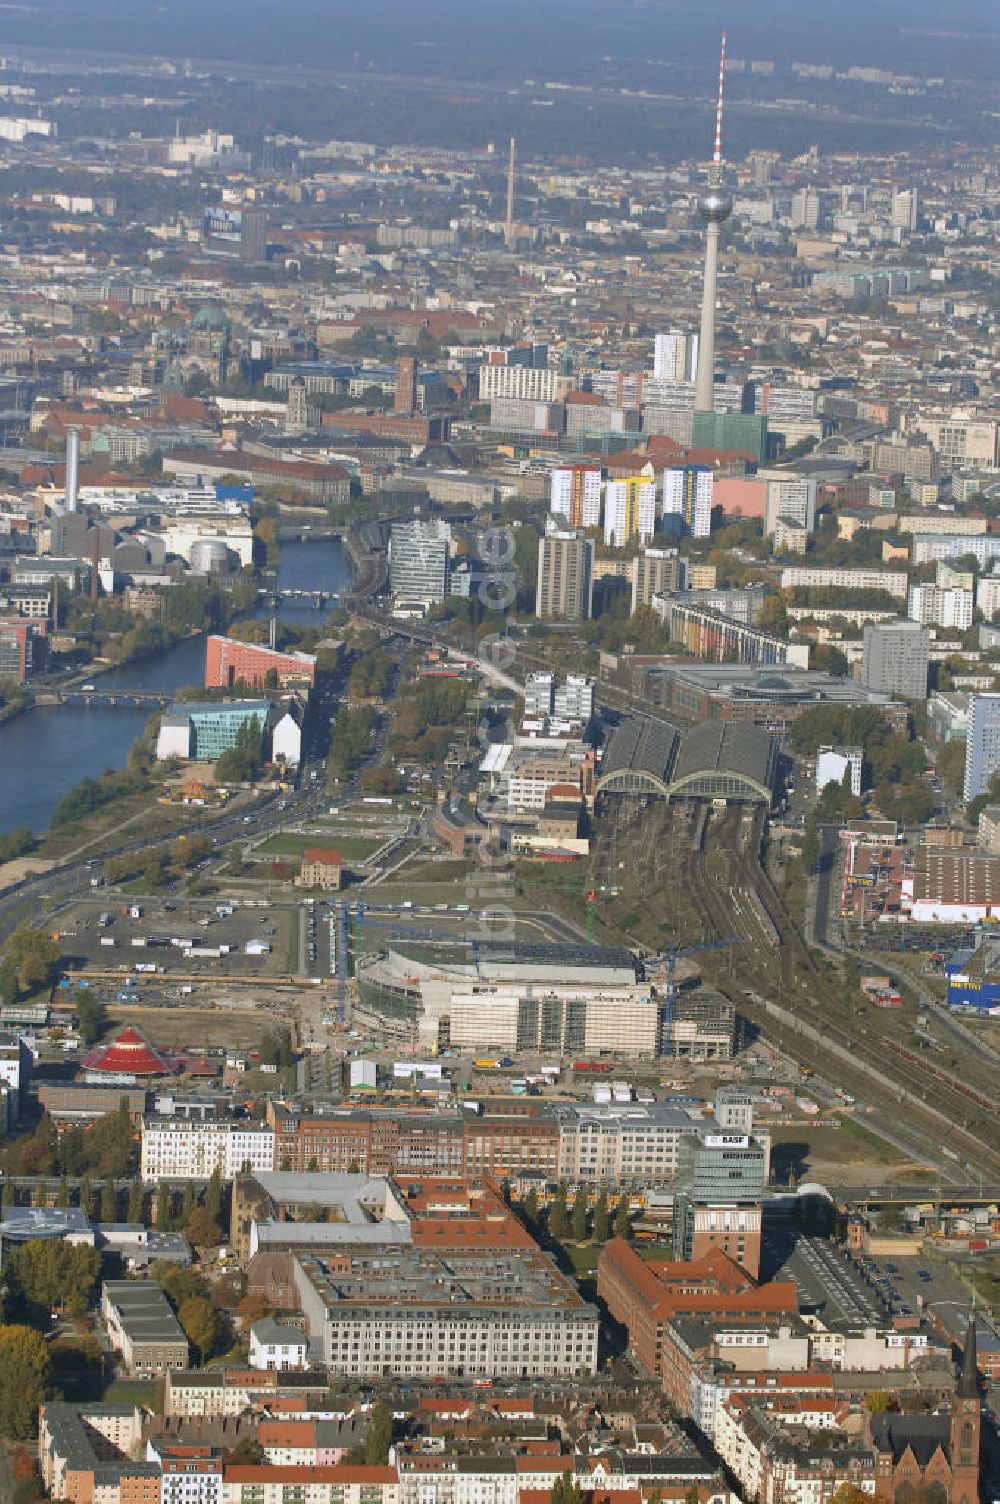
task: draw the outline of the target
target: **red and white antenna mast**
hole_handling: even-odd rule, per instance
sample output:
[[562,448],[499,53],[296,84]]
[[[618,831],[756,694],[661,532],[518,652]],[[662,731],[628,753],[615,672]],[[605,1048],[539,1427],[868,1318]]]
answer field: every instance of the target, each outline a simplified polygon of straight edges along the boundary
[[718,90],[713,158],[713,166],[722,167],[722,126],[724,91],[726,46],[726,34],[722,32],[718,80]]

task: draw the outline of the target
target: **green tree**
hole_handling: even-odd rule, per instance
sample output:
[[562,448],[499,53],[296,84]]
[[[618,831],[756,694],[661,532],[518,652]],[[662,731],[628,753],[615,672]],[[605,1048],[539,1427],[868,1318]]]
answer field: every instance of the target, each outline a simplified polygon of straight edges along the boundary
[[170,1189],[166,1183],[161,1181],[157,1189],[153,1222],[158,1229],[163,1230],[168,1229],[172,1221],[172,1199]]
[[580,1186],[574,1199],[571,1217],[571,1230],[573,1239],[577,1242],[586,1240],[588,1228],[588,1197],[586,1188]]
[[55,1205],[60,1208],[66,1208],[70,1206],[69,1182],[64,1175],[60,1181],[59,1187],[56,1198]]
[[47,984],[60,958],[59,947],[45,927],[34,927],[25,921],[18,925],[9,938],[3,952],[3,966],[15,980],[19,992],[30,992]]
[[85,1245],[78,1246],[50,1239],[33,1239],[17,1248],[6,1262],[7,1279],[26,1304],[50,1309],[62,1306],[70,1315],[81,1315],[91,1302],[100,1270],[101,1256],[96,1250]]
[[85,1047],[90,1047],[99,1039],[104,1027],[104,1012],[100,1000],[90,988],[77,991],[75,1002],[81,1040]]
[[30,1438],[36,1433],[38,1414],[41,1404],[53,1395],[52,1367],[48,1348],[41,1334],[29,1327],[20,1325],[0,1325],[0,1433],[8,1438],[19,1440]]
[[178,1319],[188,1339],[196,1350],[202,1363],[206,1362],[216,1351],[223,1329],[223,1323],[219,1314],[204,1296],[192,1295],[181,1302],[178,1311]]
[[145,1200],[142,1182],[138,1179],[132,1179],[129,1188],[126,1215],[126,1220],[131,1224],[139,1224],[145,1222]]
[[522,1214],[530,1230],[537,1228],[539,1217],[539,1205],[537,1192],[533,1186],[528,1192],[522,1205]]
[[203,1278],[195,1269],[180,1267],[157,1259],[151,1266],[150,1273],[167,1295],[177,1310],[189,1298],[207,1298],[208,1288]]
[[557,1190],[549,1207],[547,1221],[547,1226],[549,1234],[558,1241],[563,1241],[569,1234],[570,1229],[565,1186],[560,1185]]
[[364,1444],[364,1463],[369,1466],[387,1464],[393,1437],[393,1414],[389,1406],[384,1402],[379,1402],[372,1412]]
[[630,1232],[629,1207],[628,1198],[623,1196],[619,1201],[616,1209],[613,1226],[614,1237],[627,1238]]
[[203,1207],[213,1221],[221,1224],[223,1203],[223,1198],[221,1174],[218,1165],[213,1170],[207,1183],[203,1200]]
[[205,1206],[195,1208],[186,1224],[185,1231],[190,1242],[197,1248],[217,1247],[222,1241],[222,1231],[219,1225],[213,1218]]
[[603,1244],[608,1240],[610,1226],[610,1218],[608,1198],[606,1192],[602,1191],[595,1205],[592,1234],[594,1241]]
[[116,1189],[114,1183],[110,1178],[106,1178],[102,1184],[100,1200],[100,1221],[109,1223],[116,1222],[118,1213]]
[[943,783],[954,795],[959,796],[963,793],[966,748],[964,742],[956,738],[944,743],[936,752],[936,769]]
[[567,1469],[553,1484],[550,1494],[551,1504],[582,1504],[583,1497],[579,1482],[574,1478],[571,1472]]
[[91,1180],[85,1175],[80,1184],[79,1199],[79,1205],[85,1216],[94,1221],[96,1212],[94,1190]]
[[226,1463],[234,1465],[260,1465],[265,1459],[261,1446],[255,1437],[247,1435],[242,1437],[226,1455]]
[[182,1202],[181,1218],[184,1225],[188,1224],[194,1212],[197,1203],[194,1186],[191,1182],[187,1182],[184,1188]]

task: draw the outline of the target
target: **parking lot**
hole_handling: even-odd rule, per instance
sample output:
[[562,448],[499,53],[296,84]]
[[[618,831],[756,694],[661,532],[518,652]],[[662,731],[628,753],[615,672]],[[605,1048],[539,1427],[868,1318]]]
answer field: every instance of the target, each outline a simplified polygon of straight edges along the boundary
[[872,1287],[890,1300],[894,1314],[903,1315],[931,1313],[949,1333],[959,1333],[963,1330],[970,1297],[969,1291],[949,1268],[931,1255],[897,1255],[859,1260],[859,1268],[872,1282]]
[[805,1236],[794,1225],[779,1225],[765,1229],[762,1241],[762,1273],[763,1277],[790,1280],[796,1284],[800,1306],[804,1311],[818,1313],[827,1324],[866,1326],[883,1322],[887,1313],[877,1295],[862,1277],[852,1260],[832,1243],[824,1238]]
[[213,900],[125,899],[107,894],[79,902],[59,918],[59,939],[67,969],[127,973],[139,967],[150,975],[169,975],[180,981],[221,974],[262,978],[287,973],[294,908],[259,902]]

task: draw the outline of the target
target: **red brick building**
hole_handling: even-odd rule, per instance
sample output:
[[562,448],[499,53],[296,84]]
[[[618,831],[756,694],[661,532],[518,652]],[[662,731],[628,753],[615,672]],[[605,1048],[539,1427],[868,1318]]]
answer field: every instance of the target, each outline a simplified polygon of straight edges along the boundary
[[645,1257],[623,1239],[614,1238],[604,1247],[599,1258],[597,1291],[613,1318],[627,1329],[631,1353],[648,1372],[665,1379],[667,1370],[668,1325],[677,1315],[702,1315],[736,1322],[768,1315],[795,1314],[799,1308],[794,1282],[777,1281],[760,1287],[738,1264],[719,1249],[712,1249],[701,1259],[689,1261],[656,1261]]
[[312,686],[315,680],[316,656],[300,652],[281,653],[269,648],[223,636],[210,635],[206,644],[205,687],[229,689],[239,683],[255,689],[275,688],[283,689],[295,686]]
[[492,1113],[488,1116],[448,1116],[395,1108],[360,1108],[322,1114],[308,1114],[271,1106],[267,1115],[275,1130],[275,1168],[303,1172],[313,1163],[321,1171],[385,1175],[418,1171],[434,1174],[461,1174],[472,1179],[512,1179],[527,1172],[554,1179],[558,1171],[559,1129],[555,1121],[532,1111],[530,1104],[518,1103],[516,1111]]

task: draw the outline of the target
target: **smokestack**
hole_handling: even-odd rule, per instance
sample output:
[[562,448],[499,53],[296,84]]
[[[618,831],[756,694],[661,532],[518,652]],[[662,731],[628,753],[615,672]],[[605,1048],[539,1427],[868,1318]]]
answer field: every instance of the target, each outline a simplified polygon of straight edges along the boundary
[[67,430],[65,465],[65,508],[67,512],[76,513],[78,509],[79,461],[80,436],[78,429],[72,427]]
[[514,242],[514,194],[516,151],[516,142],[514,137],[510,137],[505,226],[505,242],[508,247],[512,247]]

